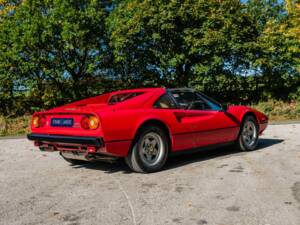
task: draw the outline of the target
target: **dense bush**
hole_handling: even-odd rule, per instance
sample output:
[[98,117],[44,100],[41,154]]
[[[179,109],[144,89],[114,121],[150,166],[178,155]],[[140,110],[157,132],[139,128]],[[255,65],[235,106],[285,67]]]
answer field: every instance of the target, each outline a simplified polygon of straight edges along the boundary
[[27,133],[29,133],[30,130],[29,125],[31,120],[31,116],[23,116],[15,118],[11,118],[0,116],[0,136],[6,136],[23,135]]
[[265,113],[269,116],[270,120],[295,120],[300,119],[300,102],[295,102],[287,103],[280,101],[270,101],[268,102],[262,102],[252,106],[253,107]]

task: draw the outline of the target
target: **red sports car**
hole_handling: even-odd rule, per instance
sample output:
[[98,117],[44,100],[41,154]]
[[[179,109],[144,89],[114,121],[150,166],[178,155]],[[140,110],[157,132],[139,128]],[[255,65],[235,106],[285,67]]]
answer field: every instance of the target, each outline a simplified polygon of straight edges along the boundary
[[28,139],[33,141],[42,151],[58,151],[65,160],[73,164],[78,164],[87,161],[107,160],[111,161],[120,158],[124,158],[129,167],[135,172],[152,172],[160,170],[165,163],[169,155],[177,153],[182,153],[188,150],[197,150],[230,144],[234,144],[239,150],[246,151],[253,150],[257,145],[259,136],[267,126],[268,117],[262,113],[245,106],[224,106],[203,94],[192,89],[181,88],[177,89],[153,88],[122,90],[79,101],[46,111],[34,113],[31,126],[32,134],[28,134]]

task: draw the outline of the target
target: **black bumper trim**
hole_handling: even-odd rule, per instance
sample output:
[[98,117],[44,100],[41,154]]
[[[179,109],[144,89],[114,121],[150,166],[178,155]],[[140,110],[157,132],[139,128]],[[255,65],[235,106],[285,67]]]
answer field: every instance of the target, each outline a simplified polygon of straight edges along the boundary
[[103,147],[104,145],[103,139],[101,138],[93,137],[73,136],[52,135],[37,134],[29,134],[28,133],[27,138],[32,141],[47,142],[61,143],[78,144],[92,145],[98,147]]

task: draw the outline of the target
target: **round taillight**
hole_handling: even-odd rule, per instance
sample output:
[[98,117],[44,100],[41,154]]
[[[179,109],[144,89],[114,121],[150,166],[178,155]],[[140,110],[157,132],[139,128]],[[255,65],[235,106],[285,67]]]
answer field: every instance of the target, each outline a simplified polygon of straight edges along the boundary
[[89,128],[94,130],[98,128],[99,126],[99,119],[98,118],[94,116],[90,116],[89,119]]
[[89,129],[89,118],[87,117],[83,117],[81,121],[81,127],[84,129]]
[[32,125],[36,128],[38,128],[44,126],[46,122],[46,118],[43,116],[34,116],[32,120]]
[[98,128],[100,123],[98,118],[94,116],[86,116],[82,118],[81,122],[81,126],[82,128],[87,130],[90,129],[94,130]]
[[32,125],[36,128],[40,127],[40,117],[38,116],[34,116],[32,120]]

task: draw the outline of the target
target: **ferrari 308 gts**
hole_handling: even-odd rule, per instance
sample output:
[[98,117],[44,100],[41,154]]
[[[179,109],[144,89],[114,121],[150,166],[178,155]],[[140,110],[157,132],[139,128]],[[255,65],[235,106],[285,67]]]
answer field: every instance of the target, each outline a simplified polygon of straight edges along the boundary
[[46,111],[38,112],[33,115],[31,126],[32,133],[28,135],[28,139],[34,141],[34,145],[39,147],[43,151],[58,151],[65,160],[73,164],[79,164],[85,161],[111,161],[121,158],[125,158],[126,163],[134,172],[154,172],[160,170],[164,165],[168,157],[173,154],[186,152],[190,150],[198,150],[231,144],[241,151],[250,151],[256,148],[259,136],[267,126],[268,117],[262,113],[245,106],[230,106],[222,105],[200,92],[185,88],[172,89],[158,88],[146,88],[142,89],[122,90],[82,100]]

